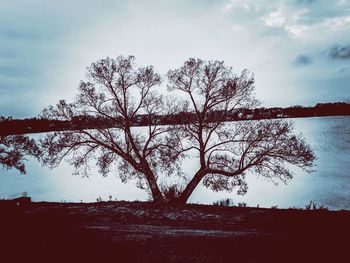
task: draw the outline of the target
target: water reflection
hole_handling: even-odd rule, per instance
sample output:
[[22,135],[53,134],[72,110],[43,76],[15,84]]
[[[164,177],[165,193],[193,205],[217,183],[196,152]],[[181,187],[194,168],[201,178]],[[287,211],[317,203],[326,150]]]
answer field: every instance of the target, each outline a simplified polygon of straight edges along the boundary
[[[191,197],[189,202],[210,203],[222,198],[232,198],[235,203],[244,202],[251,206],[270,207],[274,205],[281,207],[304,207],[311,200],[335,210],[344,209],[350,209],[350,177],[349,173],[350,165],[350,117],[324,117],[322,118],[306,118],[294,119],[296,131],[302,133],[315,152],[317,157],[315,170],[312,174],[308,174],[298,169],[294,169],[295,176],[286,186],[282,183],[276,185],[252,174],[247,177],[249,189],[245,196],[239,196],[234,192],[230,193],[224,192],[215,193],[201,186],[197,188]],[[15,170],[1,170],[0,183],[0,198],[11,198],[19,195],[23,192],[28,192],[34,201],[58,201],[91,202],[100,197],[107,201],[110,195],[121,200],[147,200],[148,196],[145,192],[135,187],[133,183],[125,184],[121,183],[117,177],[112,175],[106,178],[95,174],[87,178],[72,175],[73,170],[68,164],[64,163],[59,167],[53,170],[43,167],[35,160],[30,160],[27,164],[27,175],[21,175]],[[189,170],[196,169],[193,161],[189,160],[184,165]]]

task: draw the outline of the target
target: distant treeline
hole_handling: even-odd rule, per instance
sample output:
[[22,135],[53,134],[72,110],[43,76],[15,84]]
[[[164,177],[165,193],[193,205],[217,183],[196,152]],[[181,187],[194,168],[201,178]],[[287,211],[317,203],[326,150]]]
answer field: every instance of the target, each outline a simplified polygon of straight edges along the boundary
[[[297,106],[293,106],[285,108],[278,107],[270,108],[266,108],[244,109],[246,108],[237,109],[228,113],[218,112],[211,112],[206,118],[215,120],[224,116],[226,121],[252,120],[284,118],[311,117],[333,116],[350,115],[350,103],[337,102],[335,103],[319,103],[312,107]],[[80,116],[76,117],[71,121],[56,120],[40,118],[18,119],[12,119],[12,117],[6,117],[0,116],[0,135],[7,135],[31,133],[37,133],[68,130],[91,129],[118,127],[123,120],[121,118],[116,120],[103,118],[99,118],[87,116]],[[133,126],[146,126],[150,124],[167,125],[183,124],[189,122],[193,119],[194,113],[180,112],[180,113],[169,115],[137,115],[133,121]]]

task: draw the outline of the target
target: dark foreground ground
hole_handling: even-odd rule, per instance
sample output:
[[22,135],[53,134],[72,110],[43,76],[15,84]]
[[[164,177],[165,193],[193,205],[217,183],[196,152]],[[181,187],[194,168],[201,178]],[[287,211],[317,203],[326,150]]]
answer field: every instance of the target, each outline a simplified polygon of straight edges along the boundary
[[109,202],[84,204],[74,203],[33,203],[26,206],[0,202],[0,262],[173,262],[350,262],[350,212],[345,211],[333,212],[321,210],[314,211],[207,206],[201,205],[189,205],[183,208],[158,208],[149,203],[135,202]]

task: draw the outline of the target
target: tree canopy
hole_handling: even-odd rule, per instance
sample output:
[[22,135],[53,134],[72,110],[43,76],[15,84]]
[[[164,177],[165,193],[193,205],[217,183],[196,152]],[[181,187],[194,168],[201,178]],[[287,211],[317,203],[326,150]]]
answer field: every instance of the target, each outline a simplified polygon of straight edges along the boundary
[[185,99],[183,103],[189,111],[195,113],[191,121],[179,126],[181,133],[181,145],[186,145],[198,158],[199,168],[180,195],[180,202],[186,202],[193,191],[201,180],[205,186],[215,191],[227,190],[231,191],[238,186],[238,194],[245,194],[248,188],[245,178],[246,173],[250,171],[274,181],[278,179],[284,182],[293,177],[291,172],[284,166],[288,163],[306,169],[312,167],[314,159],[313,152],[301,136],[294,135],[292,123],[284,120],[266,120],[231,122],[225,122],[229,113],[238,108],[252,108],[258,103],[254,96],[254,76],[246,70],[237,75],[221,61],[212,61],[206,62],[199,59],[189,59],[178,69],[170,70],[168,74],[169,82],[168,86],[170,90],[176,90],[185,94]]
[[[166,99],[155,91],[162,83],[161,76],[155,72],[152,66],[136,67],[133,56],[126,57],[120,56],[115,59],[107,58],[94,63],[87,69],[87,80],[81,82],[76,99],[71,103],[62,100],[55,106],[51,106],[43,111],[43,117],[69,121],[79,118],[90,118],[97,121],[99,117],[111,120],[111,126],[99,125],[98,120],[94,125],[95,129],[86,129],[74,126],[72,130],[50,133],[41,140],[45,163],[55,168],[65,157],[80,173],[87,174],[90,163],[94,160],[101,174],[105,176],[111,172],[117,174],[124,181],[136,178],[138,187],[149,189],[154,201],[163,203],[169,200],[181,204],[185,203],[200,182],[215,191],[238,189],[239,195],[247,192],[245,177],[250,171],[274,181],[279,180],[285,182],[293,176],[285,164],[291,164],[307,170],[312,166],[315,157],[312,151],[301,136],[293,135],[293,123],[283,120],[271,120],[224,122],[233,110],[241,108],[252,108],[259,104],[254,95],[254,76],[246,70],[239,74],[234,74],[232,68],[227,66],[221,61],[206,61],[190,58],[180,67],[167,73],[167,85],[177,98]],[[184,185],[173,185],[166,188],[163,183],[166,177],[182,176],[181,162],[186,156],[197,157],[199,167],[195,174],[185,176]],[[165,115],[170,113],[180,114],[185,120],[182,125],[159,125],[156,121],[155,115]],[[136,128],[131,126],[140,115],[148,117],[147,128]]]
[[[163,173],[172,174],[178,172],[175,168],[177,163],[173,156],[170,141],[166,139],[167,133],[171,132],[171,127],[160,126],[152,120],[152,116],[156,114],[165,114],[164,99],[156,93],[156,88],[161,84],[161,76],[154,71],[153,66],[139,67],[135,65],[133,56],[124,57],[120,56],[115,59],[107,58],[94,63],[87,69],[87,80],[80,83],[76,99],[73,103],[68,103],[62,100],[55,107],[51,106],[43,111],[43,117],[48,118],[66,120],[83,117],[92,117],[96,120],[95,129],[85,129],[76,126],[74,131],[55,132],[47,135],[41,142],[44,155],[43,162],[53,167],[57,166],[62,159],[69,156],[69,162],[81,173],[87,175],[90,161],[95,159],[95,165],[99,168],[99,172],[105,176],[111,172],[116,173],[125,182],[131,179],[137,179],[137,185],[141,188],[149,189],[155,202],[164,202],[157,182],[158,176]],[[131,126],[138,115],[146,115],[148,119],[148,127],[141,131]],[[109,119],[113,125],[112,128],[107,128],[103,125],[99,125],[98,118],[93,117],[100,117]]]
[[[9,136],[0,135],[0,163],[4,169],[9,169],[14,168],[18,170],[25,175],[26,171],[24,161],[26,160],[26,156],[30,155],[38,158],[40,156],[41,152],[34,139],[30,139],[29,137],[22,135],[7,135]],[[2,121],[6,119],[4,117],[0,117]]]

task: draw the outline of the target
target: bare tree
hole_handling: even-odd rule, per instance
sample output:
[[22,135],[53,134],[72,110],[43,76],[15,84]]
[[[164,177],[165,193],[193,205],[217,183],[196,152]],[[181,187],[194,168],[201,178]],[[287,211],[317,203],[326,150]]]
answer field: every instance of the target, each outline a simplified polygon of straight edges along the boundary
[[[18,170],[24,174],[26,173],[24,161],[26,160],[26,156],[33,156],[37,158],[40,156],[40,151],[34,140],[22,135],[9,135],[5,136],[0,134],[0,163],[4,169],[9,169],[14,168]],[[4,117],[0,117],[0,121],[4,121],[5,119]]]
[[[220,61],[205,62],[199,59],[188,59],[181,68],[168,72],[169,89],[181,91],[187,98],[179,103],[172,98],[165,103],[162,97],[157,95],[154,90],[161,82],[160,76],[150,67],[136,68],[133,56],[125,57],[120,56],[115,59],[107,58],[92,64],[88,69],[87,76],[88,80],[80,83],[78,95],[73,103],[59,102],[55,107],[51,106],[43,112],[43,117],[71,121],[73,130],[50,133],[41,140],[44,163],[54,167],[66,158],[80,172],[87,176],[90,160],[95,160],[101,174],[105,176],[111,172],[117,173],[123,181],[137,178],[139,187],[149,189],[154,201],[161,203],[168,201],[180,204],[184,204],[200,182],[216,191],[229,190],[239,187],[238,193],[243,194],[248,190],[244,175],[250,170],[272,180],[279,179],[285,182],[293,176],[285,165],[289,163],[307,170],[313,164],[314,156],[310,148],[301,137],[293,135],[293,128],[290,122],[279,120],[225,122],[235,109],[256,107],[257,103],[254,97],[254,78],[245,70],[240,75],[236,75]],[[179,186],[162,185],[160,175],[182,175],[178,164],[186,154],[198,153],[199,169],[183,188]],[[172,113],[178,116],[181,111],[181,125],[159,126],[154,116]],[[148,126],[144,129],[132,127],[142,115]],[[89,120],[91,129],[86,129],[85,125],[76,125],[80,119]]]
[[[73,103],[67,103],[61,100],[55,107],[51,106],[43,112],[43,117],[73,121],[83,117],[93,122],[94,129],[83,129],[78,126],[69,131],[51,133],[41,140],[44,155],[43,162],[55,168],[65,157],[75,167],[77,172],[87,175],[91,159],[95,161],[100,173],[105,176],[111,172],[116,173],[125,182],[131,179],[137,179],[137,185],[141,188],[149,189],[155,202],[162,203],[164,199],[157,183],[159,174],[172,174],[177,172],[175,159],[166,140],[166,134],[171,128],[157,125],[153,115],[165,114],[162,96],[158,96],[154,90],[161,82],[161,78],[151,66],[137,68],[134,63],[134,56],[125,57],[120,56],[115,59],[107,58],[92,64],[87,71],[87,80],[80,83],[78,95]],[[132,127],[141,115],[147,119],[148,128],[138,128]],[[102,123],[107,121],[113,125],[106,128]]]
[[286,168],[285,164],[292,164],[307,170],[313,165],[314,155],[311,149],[304,141],[302,137],[293,135],[293,128],[291,123],[283,120],[272,120],[225,122],[234,111],[240,108],[251,108],[257,105],[254,95],[254,78],[246,69],[239,75],[234,75],[231,68],[226,66],[220,61],[212,61],[206,62],[199,59],[189,59],[179,68],[168,72],[169,89],[181,91],[187,100],[183,103],[183,110],[193,114],[183,114],[184,118],[189,118],[177,128],[179,132],[177,136],[178,143],[176,149],[179,154],[190,151],[197,154],[199,162],[199,168],[192,179],[188,181],[185,188],[179,196],[178,201],[181,205],[186,202],[201,180],[205,186],[217,191],[226,190],[231,191],[238,186],[238,194],[244,194],[247,190],[247,184],[244,177],[248,171],[252,171],[273,181],[278,178],[284,182],[293,177],[291,172]]

